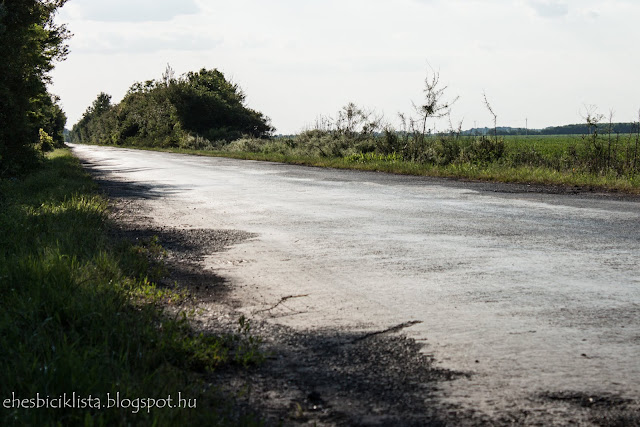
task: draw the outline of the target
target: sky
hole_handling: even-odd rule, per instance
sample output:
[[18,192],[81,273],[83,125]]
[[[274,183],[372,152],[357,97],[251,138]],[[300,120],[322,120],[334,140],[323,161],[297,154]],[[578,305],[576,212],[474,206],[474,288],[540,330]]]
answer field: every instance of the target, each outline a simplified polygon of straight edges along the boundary
[[[452,108],[451,122],[464,128],[491,126],[493,119],[484,103],[484,93],[497,117],[498,126],[539,128],[581,122],[586,110],[594,105],[599,112],[620,122],[637,121],[640,107],[640,0],[390,0],[70,0],[60,11],[55,22],[66,23],[72,34],[69,56],[53,70],[51,91],[60,97],[71,128],[101,91],[113,95],[113,102],[119,102],[133,83],[162,77],[168,63],[178,75],[191,71],[217,68],[247,93],[247,105],[270,117],[277,134],[292,134],[310,128],[319,116],[335,117],[338,111],[349,102],[384,115],[387,123],[399,127],[398,113],[413,114],[413,105],[422,102],[425,78],[438,72],[447,99],[459,98]],[[443,131],[444,123],[432,124]]]

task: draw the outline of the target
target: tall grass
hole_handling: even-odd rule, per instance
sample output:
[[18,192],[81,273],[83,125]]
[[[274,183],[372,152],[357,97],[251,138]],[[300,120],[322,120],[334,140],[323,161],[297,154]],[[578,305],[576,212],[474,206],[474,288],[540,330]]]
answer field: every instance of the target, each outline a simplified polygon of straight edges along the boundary
[[[148,276],[149,259],[154,243],[135,246],[110,240],[106,233],[106,201],[95,192],[95,186],[68,151],[57,150],[49,156],[43,169],[21,180],[0,180],[0,349],[0,425],[175,425],[179,422],[216,425],[250,423],[250,419],[231,418],[219,396],[205,392],[205,373],[223,365],[252,363],[260,357],[244,323],[242,335],[222,337],[197,334],[191,330],[186,314],[167,319],[155,303],[166,294],[155,292]],[[177,405],[180,392],[186,408],[136,410],[133,406],[151,402],[143,399],[166,399],[171,395]],[[94,408],[88,397],[100,399],[101,404],[106,405],[119,394],[121,398],[131,399],[129,408]],[[61,408],[21,408],[50,400],[54,406],[61,396],[70,399],[74,392],[78,400]]]

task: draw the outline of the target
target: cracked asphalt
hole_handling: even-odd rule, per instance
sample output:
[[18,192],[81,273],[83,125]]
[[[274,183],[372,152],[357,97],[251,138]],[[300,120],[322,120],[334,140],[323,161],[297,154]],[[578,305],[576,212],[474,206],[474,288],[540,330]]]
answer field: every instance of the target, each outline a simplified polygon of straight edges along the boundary
[[[270,405],[264,403],[274,376],[262,373],[264,381],[254,379],[261,400],[248,402],[277,418],[295,423],[360,424],[540,424],[622,425],[637,422],[640,393],[640,204],[637,198],[566,188],[540,188],[523,185],[490,184],[327,169],[90,146],[73,146],[74,153],[121,199],[135,199],[137,213],[145,223],[174,230],[228,230],[248,236],[220,253],[216,245],[198,257],[203,271],[213,273],[225,287],[224,298],[236,312],[248,316],[282,357],[273,361],[263,372],[281,373],[293,368],[292,390]],[[389,385],[382,404],[369,394],[357,410],[341,406],[338,390],[350,387],[325,371],[348,365],[343,358],[357,360],[373,371],[380,365],[380,377],[356,374],[352,392],[376,390],[376,380]],[[212,328],[223,310],[215,299],[202,297],[201,308],[211,316],[201,321]],[[306,406],[296,412],[294,402],[324,402],[325,415],[305,415]],[[354,353],[332,353],[325,343],[348,338]],[[381,356],[397,354],[392,349],[407,351],[406,363],[394,365]],[[389,374],[395,369],[408,371],[408,377]],[[426,371],[412,372],[412,365],[423,365]],[[310,354],[317,355],[308,364],[300,362]],[[330,361],[312,368],[319,357]],[[408,390],[390,392],[404,383]]]

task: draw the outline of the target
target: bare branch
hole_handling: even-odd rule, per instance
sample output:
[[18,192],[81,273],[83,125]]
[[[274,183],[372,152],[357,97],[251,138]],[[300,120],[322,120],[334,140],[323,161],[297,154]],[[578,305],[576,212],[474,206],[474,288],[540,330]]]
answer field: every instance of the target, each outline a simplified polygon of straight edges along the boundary
[[494,129],[494,136],[497,140],[497,116],[493,109],[492,108],[487,98],[486,94],[487,93],[483,91],[483,96],[485,105],[488,110],[492,116],[493,117]]

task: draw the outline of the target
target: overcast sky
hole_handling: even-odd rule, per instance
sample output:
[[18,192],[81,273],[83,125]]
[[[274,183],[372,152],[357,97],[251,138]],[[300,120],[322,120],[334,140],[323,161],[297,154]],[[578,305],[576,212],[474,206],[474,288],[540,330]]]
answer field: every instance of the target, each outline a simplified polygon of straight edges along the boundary
[[454,124],[463,120],[463,128],[491,125],[492,119],[483,103],[483,91],[498,116],[498,125],[509,126],[537,128],[579,122],[585,105],[596,105],[606,116],[613,108],[615,121],[637,121],[640,104],[640,0],[269,0],[70,0],[60,12],[56,21],[67,24],[74,35],[70,42],[71,54],[54,70],[52,91],[60,97],[71,128],[100,91],[108,92],[117,103],[134,82],[160,78],[168,62],[178,74],[216,67],[246,91],[248,106],[267,114],[279,133],[298,133],[321,115],[333,115],[349,101],[385,114],[388,121],[397,125],[397,112],[411,113],[413,102],[420,103],[424,80],[430,67],[438,71],[450,97],[461,96],[451,112]]

